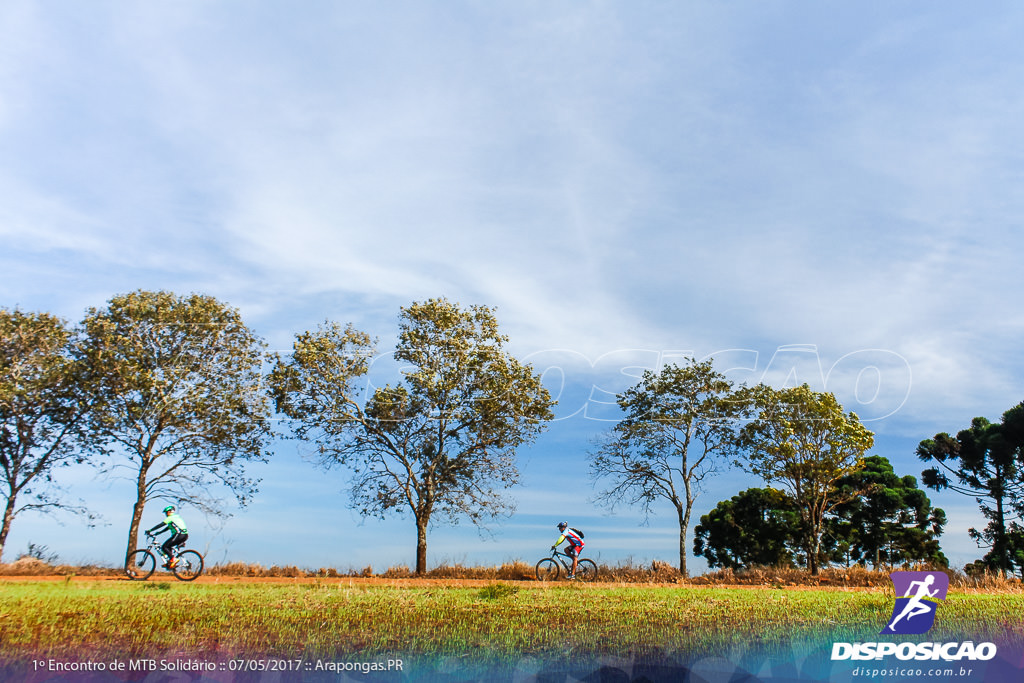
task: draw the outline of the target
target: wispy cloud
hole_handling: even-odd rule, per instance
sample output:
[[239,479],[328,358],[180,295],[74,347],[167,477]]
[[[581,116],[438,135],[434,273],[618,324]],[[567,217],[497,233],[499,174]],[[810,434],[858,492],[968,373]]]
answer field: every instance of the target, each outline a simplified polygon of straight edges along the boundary
[[233,303],[275,347],[327,317],[353,322],[388,342],[400,306],[435,295],[494,307],[517,352],[554,363],[564,351],[572,401],[585,406],[593,388],[613,392],[631,377],[612,365],[680,350],[721,355],[737,379],[783,383],[801,378],[835,392],[883,433],[924,436],[963,425],[977,413],[993,417],[1020,400],[1024,314],[1018,295],[1024,105],[1018,9],[982,12],[925,6],[820,10],[787,6],[556,4],[357,5],[313,2],[296,9],[261,3],[39,5],[17,0],[0,5],[0,296],[6,305],[48,309],[72,319],[118,292],[140,288],[203,291]]

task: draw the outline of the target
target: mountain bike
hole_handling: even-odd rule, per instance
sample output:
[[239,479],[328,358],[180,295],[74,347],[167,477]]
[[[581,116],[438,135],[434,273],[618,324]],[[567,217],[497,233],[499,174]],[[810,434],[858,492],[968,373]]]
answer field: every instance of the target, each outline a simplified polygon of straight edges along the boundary
[[[155,536],[148,535],[150,542],[148,548],[138,548],[128,556],[125,566],[125,574],[132,580],[146,580],[153,574],[157,566],[157,557],[164,557],[161,546]],[[203,556],[194,550],[181,550],[174,553],[178,560],[170,570],[176,578],[182,581],[191,581],[197,578],[203,571],[204,565]]]
[[[554,581],[558,579],[562,568],[567,578],[571,573],[573,557],[554,548],[550,557],[542,559],[536,564],[536,572],[537,580],[543,582]],[[597,576],[597,566],[591,559],[579,559],[575,579],[584,582],[593,582]]]

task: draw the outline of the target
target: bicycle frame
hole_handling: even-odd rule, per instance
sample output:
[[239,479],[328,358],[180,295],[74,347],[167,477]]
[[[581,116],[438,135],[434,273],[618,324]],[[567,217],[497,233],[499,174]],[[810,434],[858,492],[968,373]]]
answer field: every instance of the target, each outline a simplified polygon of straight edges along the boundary
[[[560,551],[556,548],[552,553],[551,557],[561,564],[567,576],[573,574],[572,570],[574,557],[567,553]],[[578,560],[582,560],[578,554],[575,559]]]
[[184,543],[173,548],[172,551],[171,557],[167,557],[164,553],[162,546],[163,544],[156,535],[146,535],[150,542],[147,548],[155,553],[158,557],[162,557],[165,561],[169,561],[172,558],[177,556],[185,547]]
[[[562,552],[555,548],[552,552],[551,557],[560,563],[565,570],[567,574],[571,573],[573,557],[567,553]],[[565,562],[567,558],[568,562]]]

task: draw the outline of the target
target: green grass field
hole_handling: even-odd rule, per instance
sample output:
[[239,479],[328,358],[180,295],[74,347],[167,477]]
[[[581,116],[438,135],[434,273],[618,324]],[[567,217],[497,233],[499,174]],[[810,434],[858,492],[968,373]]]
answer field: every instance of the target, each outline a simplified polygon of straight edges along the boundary
[[[153,580],[142,584],[115,580],[5,582],[0,585],[0,657],[8,659],[125,657],[252,656],[295,658],[350,656],[377,657],[395,653],[486,659],[532,656],[635,656],[678,651],[694,657],[757,647],[767,651],[813,640],[876,640],[892,609],[892,596],[878,590],[749,589],[518,583],[496,583],[483,587],[378,585],[343,579],[303,583],[248,583],[243,581],[191,584]],[[1008,638],[1024,644],[1024,593],[984,594],[950,592],[928,640]]]

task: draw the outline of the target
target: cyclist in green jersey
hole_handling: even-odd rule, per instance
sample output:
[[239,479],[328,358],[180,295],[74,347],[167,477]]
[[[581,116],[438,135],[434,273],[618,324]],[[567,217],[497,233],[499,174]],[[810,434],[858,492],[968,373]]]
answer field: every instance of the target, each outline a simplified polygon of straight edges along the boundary
[[162,544],[161,548],[167,561],[163,566],[167,568],[172,568],[176,565],[178,560],[174,553],[174,548],[185,543],[188,537],[187,527],[182,517],[176,513],[174,505],[169,505],[163,509],[165,517],[162,521],[146,532],[146,536],[156,536],[167,531],[172,532],[170,537]]

